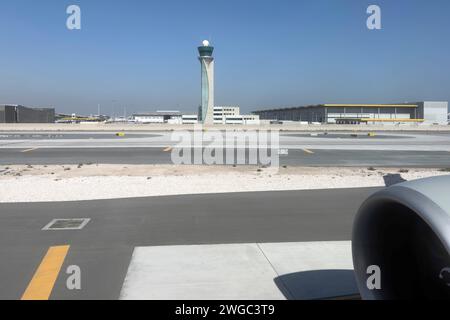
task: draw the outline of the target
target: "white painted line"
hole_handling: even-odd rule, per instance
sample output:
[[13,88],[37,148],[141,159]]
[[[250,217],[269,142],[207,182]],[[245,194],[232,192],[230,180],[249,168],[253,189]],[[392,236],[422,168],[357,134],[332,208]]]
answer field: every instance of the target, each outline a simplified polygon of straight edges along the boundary
[[353,295],[357,293],[356,285],[354,281],[350,242],[319,242],[313,243],[242,244],[181,246],[141,247],[135,249],[121,293],[121,299],[156,300],[172,299],[179,300],[224,300],[311,299],[321,299]]

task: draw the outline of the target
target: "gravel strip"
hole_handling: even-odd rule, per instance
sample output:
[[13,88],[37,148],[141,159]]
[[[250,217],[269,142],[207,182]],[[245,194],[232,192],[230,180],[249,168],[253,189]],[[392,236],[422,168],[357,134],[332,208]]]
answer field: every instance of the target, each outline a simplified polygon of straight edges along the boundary
[[196,194],[291,190],[303,190],[372,187],[386,186],[407,180],[449,174],[435,169],[415,169],[411,170],[364,168],[282,168],[278,171],[267,168],[259,168],[243,167],[239,168],[209,167],[143,166],[92,166],[53,166],[47,167],[14,166],[0,169],[0,184],[2,188],[0,195],[0,203],[74,201],[142,197]]

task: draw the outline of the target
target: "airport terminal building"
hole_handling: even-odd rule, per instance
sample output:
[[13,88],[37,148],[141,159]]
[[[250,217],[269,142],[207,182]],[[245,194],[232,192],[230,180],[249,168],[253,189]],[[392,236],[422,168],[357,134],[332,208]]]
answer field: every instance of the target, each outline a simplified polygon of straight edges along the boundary
[[256,125],[260,125],[260,119],[258,115],[241,115],[239,106],[214,106],[214,124],[221,124],[226,125],[224,124]]
[[[200,116],[193,114],[185,114],[179,111],[158,111],[156,112],[152,112],[133,114],[131,121],[138,124],[196,124],[201,123]],[[240,114],[240,106],[215,106],[213,110],[213,124],[229,124],[260,125],[259,116],[255,115],[244,115]]]
[[253,113],[260,116],[261,120],[286,121],[291,121],[313,123],[344,124],[397,124],[401,123],[424,124],[437,124],[444,125],[448,124],[448,102],[434,102],[427,101],[423,102],[392,104],[327,104],[299,107],[255,111]]
[[30,108],[19,105],[0,105],[0,123],[55,123],[55,109],[51,108]]

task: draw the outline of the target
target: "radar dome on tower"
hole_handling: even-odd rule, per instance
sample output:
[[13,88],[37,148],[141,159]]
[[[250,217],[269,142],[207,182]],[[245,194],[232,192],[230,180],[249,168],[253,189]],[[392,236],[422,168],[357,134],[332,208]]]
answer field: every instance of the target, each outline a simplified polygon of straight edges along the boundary
[[203,46],[208,47],[210,44],[211,43],[207,40],[205,40],[202,42]]

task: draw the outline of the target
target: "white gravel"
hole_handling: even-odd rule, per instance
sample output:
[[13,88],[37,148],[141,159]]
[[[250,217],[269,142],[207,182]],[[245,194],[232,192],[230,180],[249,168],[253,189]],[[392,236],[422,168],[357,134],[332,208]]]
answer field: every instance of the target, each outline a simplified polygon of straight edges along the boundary
[[[278,172],[264,169],[260,172],[256,169],[214,169],[210,167],[204,170],[187,170],[185,175],[183,169],[171,170],[172,174],[155,167],[153,171],[146,169],[146,175],[142,174],[143,169],[125,168],[131,172],[137,172],[142,175],[136,176],[127,175],[122,167],[120,171],[109,168],[97,168],[83,173],[82,168],[77,173],[76,169],[64,170],[51,174],[46,173],[54,169],[46,167],[44,175],[39,168],[28,169],[16,168],[12,172],[22,172],[20,176],[3,175],[0,179],[1,190],[0,195],[0,203],[35,202],[70,201],[123,198],[193,194],[265,191],[352,188],[386,186],[386,179],[389,183],[395,182],[399,179],[410,180],[427,177],[448,174],[437,170],[429,169],[415,169],[405,173],[399,173],[398,169],[378,169],[374,171],[365,169],[302,168],[288,169]],[[102,175],[96,175],[95,171],[102,171]]]

